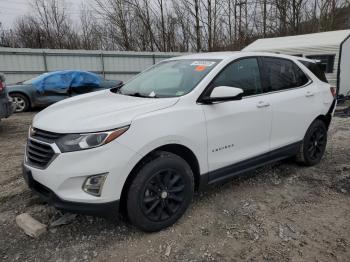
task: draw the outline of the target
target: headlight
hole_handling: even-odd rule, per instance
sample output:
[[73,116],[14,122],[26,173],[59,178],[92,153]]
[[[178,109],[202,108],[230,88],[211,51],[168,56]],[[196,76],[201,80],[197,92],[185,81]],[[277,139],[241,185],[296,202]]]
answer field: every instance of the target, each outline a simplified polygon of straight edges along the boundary
[[83,150],[98,147],[106,144],[121,136],[124,132],[128,130],[129,126],[127,126],[114,130],[108,131],[95,133],[77,134],[68,134],[58,139],[56,142],[57,145],[62,152],[69,152]]

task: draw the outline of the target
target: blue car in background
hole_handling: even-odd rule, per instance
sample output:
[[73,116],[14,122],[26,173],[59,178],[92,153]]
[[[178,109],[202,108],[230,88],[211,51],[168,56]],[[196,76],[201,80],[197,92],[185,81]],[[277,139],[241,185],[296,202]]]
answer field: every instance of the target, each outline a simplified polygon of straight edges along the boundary
[[116,80],[106,80],[97,74],[85,71],[67,70],[65,71],[57,71],[43,74],[29,80],[12,85],[7,86],[9,95],[11,96],[15,105],[15,112],[23,112],[35,107],[45,107],[62,100],[70,97],[91,92],[117,87],[122,85],[122,81]]

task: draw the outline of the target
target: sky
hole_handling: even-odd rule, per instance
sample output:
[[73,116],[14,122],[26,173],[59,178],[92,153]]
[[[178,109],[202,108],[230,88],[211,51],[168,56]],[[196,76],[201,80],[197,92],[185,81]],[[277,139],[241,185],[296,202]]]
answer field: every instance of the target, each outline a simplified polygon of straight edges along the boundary
[[[31,11],[30,3],[29,5],[30,0],[0,0],[0,21],[5,28],[11,28],[15,21],[18,16],[23,15]],[[65,0],[67,7],[69,7],[67,11],[73,20],[74,21],[79,21],[79,12],[82,1],[88,5],[91,5],[93,2],[93,0]]]

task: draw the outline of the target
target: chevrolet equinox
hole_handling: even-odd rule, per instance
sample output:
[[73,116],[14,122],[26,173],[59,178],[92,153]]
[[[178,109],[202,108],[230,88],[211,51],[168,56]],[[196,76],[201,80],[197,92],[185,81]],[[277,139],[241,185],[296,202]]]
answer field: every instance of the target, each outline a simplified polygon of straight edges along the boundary
[[295,156],[296,160],[307,166],[315,165],[320,161],[325,151],[327,140],[327,132],[334,111],[336,90],[330,87],[322,72],[313,70],[315,65],[314,61],[298,57],[263,53],[235,52],[196,54],[165,60],[151,67],[119,87],[67,99],[51,106],[36,115],[30,128],[26,147],[23,174],[29,187],[56,208],[79,213],[113,215],[123,210],[132,224],[145,231],[156,231],[171,225],[182,216],[190,204],[195,190],[220,182],[268,163]]

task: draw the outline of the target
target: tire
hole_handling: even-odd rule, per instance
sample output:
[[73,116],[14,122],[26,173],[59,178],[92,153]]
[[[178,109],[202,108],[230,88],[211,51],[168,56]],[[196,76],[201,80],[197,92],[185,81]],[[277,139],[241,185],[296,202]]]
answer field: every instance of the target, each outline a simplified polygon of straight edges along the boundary
[[131,223],[141,230],[148,232],[158,231],[175,223],[184,213],[190,204],[192,200],[194,192],[194,179],[192,171],[190,167],[186,161],[177,155],[167,152],[156,152],[154,156],[149,161],[144,163],[138,170],[136,176],[132,182],[127,194],[127,200],[126,204],[128,217]]
[[18,93],[13,93],[9,95],[12,97],[13,101],[14,102],[16,106],[15,108],[15,112],[18,113],[28,111],[28,110],[30,107],[30,103],[28,99],[25,95]]
[[323,121],[317,119],[312,123],[308,129],[301,145],[300,150],[297,156],[297,161],[302,164],[308,166],[312,166],[318,164],[322,158],[324,154],[326,148],[327,140],[327,127]]

